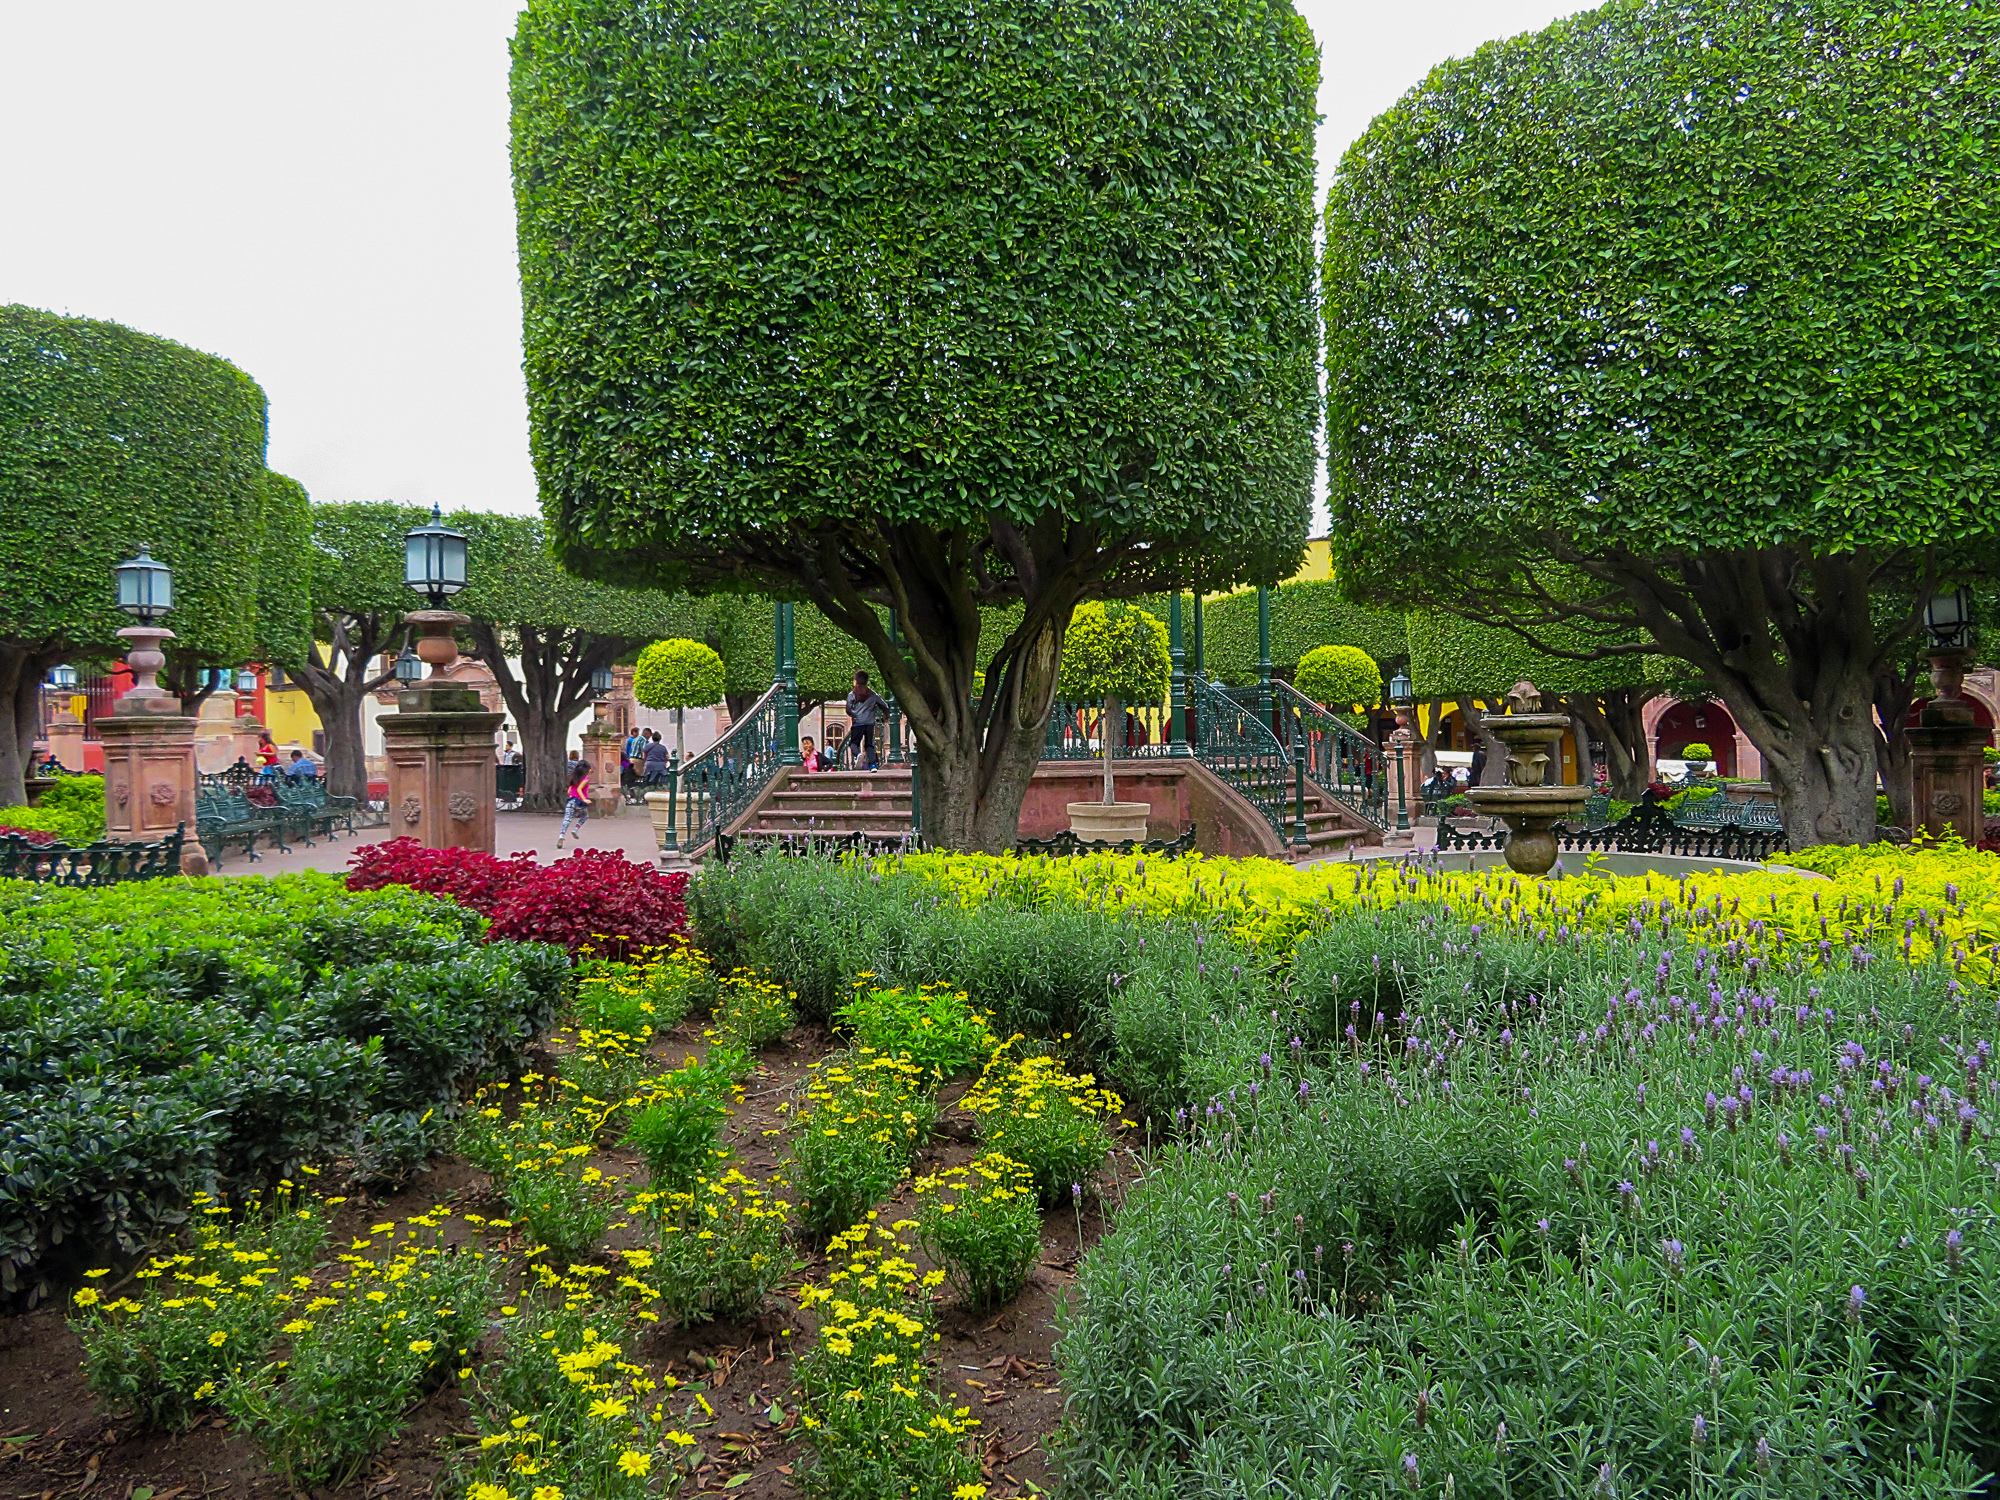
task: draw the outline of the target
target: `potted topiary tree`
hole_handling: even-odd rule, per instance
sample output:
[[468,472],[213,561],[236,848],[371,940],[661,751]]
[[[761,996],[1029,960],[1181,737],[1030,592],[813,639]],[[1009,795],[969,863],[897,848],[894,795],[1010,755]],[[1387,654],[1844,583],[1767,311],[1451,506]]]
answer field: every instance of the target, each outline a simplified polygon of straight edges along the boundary
[[1382,676],[1377,662],[1360,648],[1346,645],[1327,645],[1314,648],[1300,658],[1293,682],[1297,689],[1329,712],[1351,723],[1355,707],[1372,708],[1382,700]]
[[1713,757],[1712,747],[1707,742],[1691,742],[1683,746],[1680,758],[1686,763],[1687,773],[1691,775],[1700,772],[1712,772],[1713,768],[1711,764]]
[[[724,700],[727,673],[722,657],[704,643],[686,639],[668,639],[652,642],[641,651],[634,670],[633,691],[637,703],[654,710],[673,709],[676,729],[675,768],[684,764],[684,713],[688,707],[708,707]],[[669,845],[669,831],[676,832],[670,819],[676,797],[669,793],[648,793],[646,799],[654,828],[663,849],[678,856],[678,837]]]
[[1123,732],[1124,704],[1159,704],[1166,695],[1172,667],[1164,623],[1148,612],[1126,604],[1090,601],[1076,608],[1064,641],[1058,684],[1063,697],[1072,701],[1096,699],[1102,702],[1103,793],[1100,801],[1068,803],[1071,831],[1085,842],[1121,842],[1145,839],[1150,803],[1115,801],[1114,745]]

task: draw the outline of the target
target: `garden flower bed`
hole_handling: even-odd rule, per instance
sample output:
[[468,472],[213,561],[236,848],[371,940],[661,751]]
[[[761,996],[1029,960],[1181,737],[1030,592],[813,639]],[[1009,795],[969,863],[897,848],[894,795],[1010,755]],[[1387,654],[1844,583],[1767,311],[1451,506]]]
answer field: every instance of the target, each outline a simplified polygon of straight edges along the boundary
[[93,1484],[235,1495],[436,1493],[486,1500],[679,1494],[1154,1495],[1966,1494],[1996,1463],[1996,1167],[1991,1145],[1995,860],[1982,854],[1860,852],[1815,854],[1828,879],[1774,873],[1677,881],[1446,876],[1399,866],[1301,871],[1249,862],[743,859],[687,889],[690,947],[579,949],[567,1025],[529,1059],[463,1094],[446,1155],[410,1189],[318,1195],[279,1184],[261,1215],[215,1214],[236,1248],[211,1234],[69,1276],[66,1302],[10,1321],[40,1385],[1,1376],[21,1491]]

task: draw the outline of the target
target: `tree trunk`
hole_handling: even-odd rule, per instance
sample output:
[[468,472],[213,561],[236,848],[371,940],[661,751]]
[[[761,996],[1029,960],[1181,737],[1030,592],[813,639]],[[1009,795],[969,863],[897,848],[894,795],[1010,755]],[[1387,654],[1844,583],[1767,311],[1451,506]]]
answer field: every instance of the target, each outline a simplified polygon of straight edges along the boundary
[[1901,669],[1886,665],[1875,673],[1873,684],[1876,762],[1882,790],[1889,803],[1888,823],[1908,831],[1915,830],[1907,720],[1913,704],[1920,664],[1915,662]]
[[[886,527],[879,542],[887,556],[866,560],[900,626],[901,640],[893,642],[849,564],[857,539],[830,529],[817,538],[816,571],[800,580],[815,604],[839,628],[867,647],[917,743],[925,836],[943,848],[1001,852],[1018,839],[1020,807],[1039,760],[1057,682],[1064,633],[1074,608],[1090,592],[1096,571],[1116,564],[1098,549],[1095,531],[1051,514],[1023,533],[999,516],[992,521],[994,549],[1016,580],[1023,608],[1019,621],[981,666],[980,607],[962,537],[910,523]],[[975,700],[973,683],[982,670],[986,691]]]
[[1427,706],[1431,733],[1418,735],[1420,759],[1419,773],[1424,782],[1428,782],[1437,772],[1435,737],[1442,722],[1442,712],[1444,700],[1430,700]]
[[27,767],[32,759],[37,717],[35,695],[39,690],[40,673],[32,668],[32,648],[0,644],[0,807],[21,806],[26,801],[25,782]]
[[1643,705],[1653,696],[1649,690],[1627,688],[1596,695],[1577,695],[1569,700],[1575,712],[1606,748],[1607,792],[1618,801],[1636,803],[1643,798],[1648,781],[1649,760],[1644,750]]
[[1486,726],[1486,713],[1478,708],[1472,698],[1462,696],[1453,700],[1469,731],[1476,736],[1486,753],[1478,786],[1506,786],[1507,747]]
[[473,655],[489,667],[520,733],[524,767],[524,810],[540,812],[561,811],[567,796],[566,748],[569,726],[590,704],[590,677],[600,666],[607,666],[633,643],[625,639],[560,628],[550,631],[524,626],[512,627],[519,653],[519,674],[505,652],[496,623],[476,620],[468,629],[474,644]]
[[353,797],[366,802],[367,776],[362,710],[372,691],[365,683],[349,681],[322,668],[294,668],[291,676],[303,686],[321,723],[324,739],[324,774],[328,795]]
[[1119,700],[1113,696],[1106,696],[1103,701],[1103,717],[1101,731],[1103,762],[1102,789],[1102,801],[1106,806],[1115,802],[1114,747],[1114,733],[1122,730]]

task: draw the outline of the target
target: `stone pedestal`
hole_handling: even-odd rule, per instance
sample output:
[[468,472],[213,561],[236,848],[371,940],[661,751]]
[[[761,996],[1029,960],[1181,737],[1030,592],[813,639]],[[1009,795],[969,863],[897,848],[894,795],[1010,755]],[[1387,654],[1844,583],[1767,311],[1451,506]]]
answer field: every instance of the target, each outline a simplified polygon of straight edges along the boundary
[[1977,844],[1983,833],[1984,748],[1990,741],[1989,731],[1975,724],[1926,724],[1906,729],[1910,747],[1911,802],[1914,838],[1940,839],[1955,834],[1969,844]]
[[199,706],[195,733],[197,770],[203,774],[214,774],[227,768],[237,757],[237,694],[230,688],[220,688],[210,694]]
[[207,875],[207,860],[196,839],[196,786],[195,733],[198,720],[191,716],[144,711],[101,716],[97,723],[105,762],[106,836],[110,841],[153,843],[171,835],[178,825],[185,829],[181,868],[186,875]]
[[477,689],[430,681],[397,694],[398,712],[377,717],[383,733],[387,776],[386,814],[390,837],[410,837],[429,848],[467,848],[492,853],[495,846],[495,783],[494,734],[505,715],[485,711]]
[[620,774],[620,761],[624,736],[618,731],[613,721],[604,715],[601,703],[599,716],[582,732],[583,753],[590,766],[592,792],[591,811],[593,817],[615,817],[622,805]]
[[78,774],[84,770],[84,754],[85,726],[74,712],[66,707],[57,711],[48,726],[47,736],[50,755],[68,771]]

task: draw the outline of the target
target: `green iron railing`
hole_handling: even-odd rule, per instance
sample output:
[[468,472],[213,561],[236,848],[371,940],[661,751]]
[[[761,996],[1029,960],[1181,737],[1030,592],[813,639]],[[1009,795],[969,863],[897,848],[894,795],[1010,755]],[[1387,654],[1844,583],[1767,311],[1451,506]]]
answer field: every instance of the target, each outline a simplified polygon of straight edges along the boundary
[[1256,807],[1282,841],[1294,841],[1297,823],[1302,820],[1292,753],[1262,720],[1254,704],[1239,703],[1223,689],[1190,673],[1187,682],[1188,699],[1195,712],[1195,731],[1191,747],[1195,757]]
[[663,849],[692,855],[711,845],[717,835],[744,814],[786,763],[787,728],[793,731],[788,741],[796,758],[796,707],[787,682],[780,679],[715,743],[680,766],[670,764],[666,788],[670,818]]
[[1390,758],[1384,749],[1284,681],[1275,679],[1270,686],[1276,722],[1284,727],[1283,739],[1304,747],[1307,776],[1315,788],[1379,828],[1388,829],[1396,816],[1390,789]]
[[173,833],[151,843],[102,841],[80,846],[57,843],[37,844],[19,835],[0,836],[0,878],[71,887],[100,887],[140,880],[175,877],[181,875],[181,858],[186,836],[185,824],[180,824]]
[[[1041,758],[1052,761],[1085,761],[1101,759],[1103,700],[1070,701],[1058,698],[1052,704]],[[1114,759],[1153,758],[1169,754],[1169,747],[1163,742],[1170,727],[1162,705],[1142,706],[1121,706],[1124,721],[1124,743],[1114,746]]]

